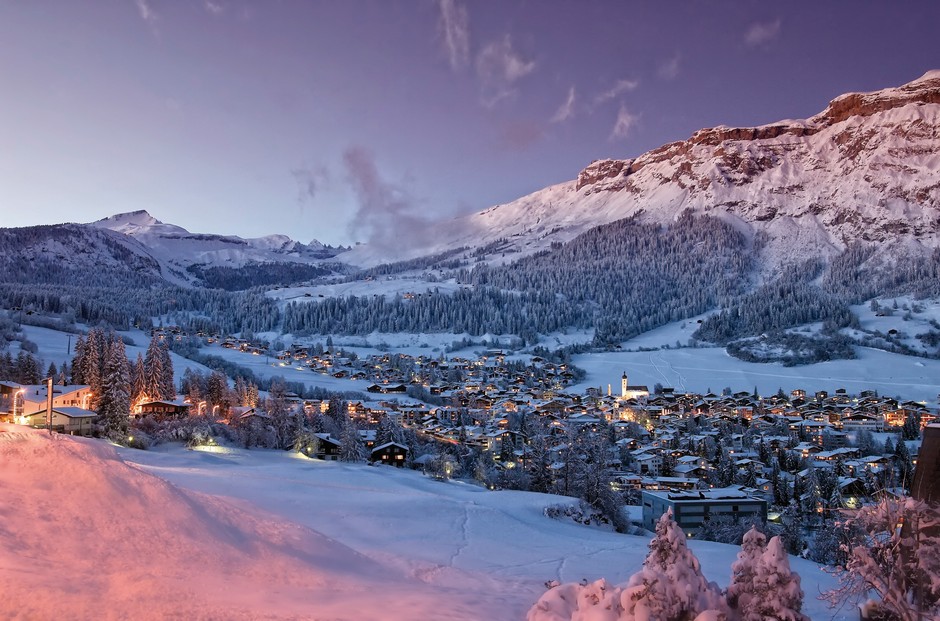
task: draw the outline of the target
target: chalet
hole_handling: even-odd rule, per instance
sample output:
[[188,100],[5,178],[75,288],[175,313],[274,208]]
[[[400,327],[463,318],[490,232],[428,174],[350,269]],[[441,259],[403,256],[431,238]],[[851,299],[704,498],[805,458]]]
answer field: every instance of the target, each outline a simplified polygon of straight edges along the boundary
[[189,415],[190,408],[190,404],[180,399],[174,400],[148,400],[137,405],[132,409],[131,418],[141,418],[150,416],[157,420],[164,420],[174,418],[181,418]]
[[378,463],[400,467],[404,467],[409,451],[407,446],[394,442],[388,442],[372,449],[369,460],[373,463]]
[[[98,415],[96,412],[76,407],[53,407],[52,414],[51,429],[60,433],[87,436],[92,434],[94,422]],[[25,415],[25,424],[35,427],[43,428],[47,427],[47,410]]]
[[641,475],[658,475],[661,471],[663,461],[661,456],[656,453],[648,452],[642,449],[633,453],[633,457],[636,462],[637,470]]
[[331,437],[328,433],[315,433],[317,439],[316,448],[314,455],[317,459],[338,461],[342,445],[340,441]]
[[858,413],[843,417],[840,422],[842,430],[848,433],[856,433],[859,431],[866,430],[872,432],[879,432],[883,431],[884,423],[884,418]]

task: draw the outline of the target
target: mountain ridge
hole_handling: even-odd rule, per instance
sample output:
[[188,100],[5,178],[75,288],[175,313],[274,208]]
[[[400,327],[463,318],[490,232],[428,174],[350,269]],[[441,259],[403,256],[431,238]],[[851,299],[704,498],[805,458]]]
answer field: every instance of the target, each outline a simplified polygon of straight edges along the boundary
[[194,265],[202,267],[223,267],[238,268],[250,263],[286,262],[291,263],[314,263],[333,257],[343,250],[327,246],[316,240],[308,244],[296,241],[285,235],[280,234],[251,238],[229,235],[192,233],[185,228],[172,224],[167,224],[155,218],[144,209],[110,216],[86,225],[119,233],[136,240],[149,250],[162,263],[184,270]]
[[[887,244],[906,254],[940,246],[940,71],[934,70],[907,84],[868,93],[847,93],[833,99],[823,111],[807,119],[779,121],[755,127],[720,126],[699,130],[685,140],[669,143],[633,158],[596,160],[580,171],[576,179],[551,186],[515,200],[436,225],[427,231],[432,245],[404,250],[394,259],[405,259],[439,252],[442,248],[464,246],[476,248],[504,239],[506,252],[512,257],[548,249],[553,242],[567,242],[593,226],[636,215],[664,224],[675,220],[684,210],[720,216],[752,236],[762,233],[767,239],[761,263],[770,271],[811,254],[829,259],[856,241]],[[352,264],[369,265],[389,259],[362,245],[343,257]]]

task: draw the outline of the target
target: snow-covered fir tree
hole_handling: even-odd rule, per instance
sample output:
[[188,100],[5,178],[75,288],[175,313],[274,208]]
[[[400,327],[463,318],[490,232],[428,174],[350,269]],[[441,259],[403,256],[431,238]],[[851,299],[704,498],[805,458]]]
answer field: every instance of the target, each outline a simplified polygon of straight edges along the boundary
[[152,337],[144,359],[144,381],[145,387],[144,392],[149,399],[173,399],[176,395],[175,387],[173,379],[173,368],[167,345],[163,339],[158,337]]
[[[104,332],[97,328],[90,331],[85,342],[80,361],[81,367],[81,375],[83,379],[83,383],[88,385],[92,394],[89,402],[91,410],[98,410],[102,394],[103,355],[104,339]],[[72,366],[77,366],[74,362]]]
[[800,576],[790,569],[789,559],[780,537],[772,537],[754,564],[751,579],[750,597],[738,596],[738,610],[741,621],[764,621],[771,619],[778,621],[810,621],[802,612],[803,592],[800,586]]
[[132,363],[130,368],[131,378],[131,399],[132,403],[137,401],[146,391],[146,380],[144,360],[142,355],[139,351],[136,360]]
[[344,418],[340,433],[340,438],[341,445],[339,459],[348,462],[356,462],[364,460],[364,451],[357,427],[347,413]]
[[123,343],[120,339],[114,339],[109,348],[105,364],[105,371],[102,383],[102,393],[100,398],[98,411],[105,434],[116,441],[122,441],[127,434],[130,406],[130,382],[129,367]]
[[641,570],[631,577],[621,595],[621,602],[624,612],[621,618],[626,621],[645,619],[655,619],[659,621],[690,621],[704,611],[714,611],[720,614],[727,610],[727,605],[716,584],[707,581],[701,571],[699,562],[687,545],[686,536],[674,520],[670,508],[657,522],[656,535],[649,545],[650,551]]
[[750,601],[754,595],[754,579],[757,565],[766,547],[766,536],[753,526],[744,536],[741,547],[736,559],[731,568],[732,572],[731,580],[726,592],[727,602],[732,609],[739,610],[747,610],[750,606]]

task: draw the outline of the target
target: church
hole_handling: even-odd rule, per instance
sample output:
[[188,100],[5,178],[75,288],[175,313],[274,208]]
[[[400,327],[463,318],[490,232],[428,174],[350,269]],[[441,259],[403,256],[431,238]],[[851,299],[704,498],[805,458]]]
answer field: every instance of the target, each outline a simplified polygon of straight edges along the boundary
[[648,397],[650,393],[647,387],[648,386],[638,385],[633,386],[629,385],[627,373],[624,371],[621,380],[621,400],[638,399]]

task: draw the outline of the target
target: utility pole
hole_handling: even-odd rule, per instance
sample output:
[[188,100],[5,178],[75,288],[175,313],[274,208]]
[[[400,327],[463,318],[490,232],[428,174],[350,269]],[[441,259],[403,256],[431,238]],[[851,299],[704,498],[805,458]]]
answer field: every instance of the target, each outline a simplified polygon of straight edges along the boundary
[[47,409],[46,413],[47,423],[47,428],[51,436],[52,430],[53,408],[53,388],[54,378],[50,377],[44,380],[47,387]]

